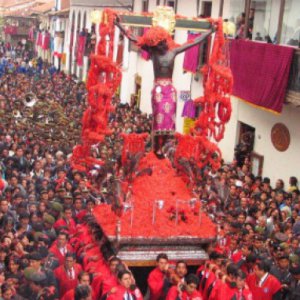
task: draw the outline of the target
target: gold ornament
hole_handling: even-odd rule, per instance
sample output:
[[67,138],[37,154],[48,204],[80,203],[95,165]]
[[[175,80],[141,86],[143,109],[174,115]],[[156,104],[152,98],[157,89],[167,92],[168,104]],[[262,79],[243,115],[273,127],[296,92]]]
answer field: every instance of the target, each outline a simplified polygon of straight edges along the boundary
[[152,25],[154,26],[158,26],[163,28],[171,34],[174,32],[176,23],[176,18],[175,13],[172,7],[164,6],[158,6],[156,10],[154,11],[152,21]]

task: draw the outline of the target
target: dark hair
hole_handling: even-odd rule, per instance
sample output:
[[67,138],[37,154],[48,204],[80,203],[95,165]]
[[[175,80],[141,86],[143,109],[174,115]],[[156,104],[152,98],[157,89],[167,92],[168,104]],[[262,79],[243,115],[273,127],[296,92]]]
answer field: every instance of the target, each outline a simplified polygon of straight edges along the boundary
[[186,283],[189,284],[193,283],[198,286],[199,282],[199,278],[194,274],[189,274],[186,278]]
[[3,283],[1,287],[1,293],[2,295],[9,290],[13,290],[10,284],[6,283]]
[[75,300],[81,300],[86,298],[91,295],[91,288],[89,286],[85,285],[78,285],[75,290],[74,299]]
[[109,264],[116,261],[119,263],[123,262],[120,260],[122,259],[117,258],[119,257],[114,256],[109,259]]
[[270,263],[266,261],[258,261],[260,262],[256,262],[258,263],[256,264],[259,270],[261,270],[265,272],[269,272],[270,270]]
[[243,280],[245,280],[247,276],[246,276],[245,272],[243,272],[240,268],[237,273],[237,277],[238,277]]
[[186,268],[188,267],[186,261],[182,260],[180,260],[176,262],[176,267],[180,264],[184,264]]
[[157,255],[156,262],[159,262],[160,259],[163,259],[168,260],[168,258],[167,254],[163,253],[161,253]]
[[231,275],[235,277],[239,276],[238,275],[238,268],[236,264],[232,263],[230,263],[227,267],[226,269],[227,275]]
[[58,235],[59,236],[60,235],[64,235],[66,238],[67,240],[69,236],[67,235],[69,234],[64,231],[60,231]]
[[290,180],[290,185],[293,186],[297,186],[298,181],[296,177],[295,176],[291,176],[289,182]]
[[72,257],[75,261],[76,256],[75,258],[75,253],[71,252],[67,252],[65,256],[65,258],[70,257]]
[[91,281],[91,279],[90,274],[88,272],[82,271],[81,271],[78,276],[78,278],[79,281],[83,278],[81,277],[88,276]]
[[117,277],[120,281],[125,274],[131,275],[130,271],[126,270],[122,270],[118,272]]

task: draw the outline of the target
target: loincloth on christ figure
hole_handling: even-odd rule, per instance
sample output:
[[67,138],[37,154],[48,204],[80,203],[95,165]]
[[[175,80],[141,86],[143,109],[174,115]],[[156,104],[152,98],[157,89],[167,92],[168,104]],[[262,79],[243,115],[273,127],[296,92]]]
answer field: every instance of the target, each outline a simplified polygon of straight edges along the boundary
[[177,94],[175,89],[172,83],[172,79],[162,78],[164,79],[156,79],[154,85],[152,92],[152,103],[153,121],[153,125],[152,129],[154,135],[171,135],[175,133],[176,109],[176,102]]

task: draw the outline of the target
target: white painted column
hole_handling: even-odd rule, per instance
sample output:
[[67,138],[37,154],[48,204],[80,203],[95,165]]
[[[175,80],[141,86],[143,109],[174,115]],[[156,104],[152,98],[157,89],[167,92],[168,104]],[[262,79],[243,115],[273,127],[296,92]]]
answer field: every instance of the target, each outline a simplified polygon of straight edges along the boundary
[[77,40],[77,33],[78,13],[79,13],[78,9],[74,9],[75,13],[74,31],[73,34],[73,42],[72,57],[71,70],[71,74],[74,74],[75,72],[75,60],[76,52],[75,52]]
[[[129,64],[129,39],[124,37],[124,41],[123,58],[123,66],[122,70],[123,74],[121,83],[120,98],[122,103],[126,103],[129,102],[128,87],[128,81],[130,78],[127,73],[126,71],[128,70]],[[131,79],[134,81],[134,78]]]

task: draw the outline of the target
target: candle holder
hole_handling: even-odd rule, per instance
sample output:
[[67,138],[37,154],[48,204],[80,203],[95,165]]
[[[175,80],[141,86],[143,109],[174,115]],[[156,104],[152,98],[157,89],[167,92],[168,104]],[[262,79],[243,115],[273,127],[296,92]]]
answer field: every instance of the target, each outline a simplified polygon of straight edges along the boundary
[[155,200],[153,204],[153,209],[152,220],[152,224],[155,224],[156,218],[156,209],[159,208],[157,209],[162,210],[164,206],[164,200],[159,199],[161,200]]

